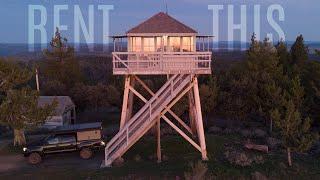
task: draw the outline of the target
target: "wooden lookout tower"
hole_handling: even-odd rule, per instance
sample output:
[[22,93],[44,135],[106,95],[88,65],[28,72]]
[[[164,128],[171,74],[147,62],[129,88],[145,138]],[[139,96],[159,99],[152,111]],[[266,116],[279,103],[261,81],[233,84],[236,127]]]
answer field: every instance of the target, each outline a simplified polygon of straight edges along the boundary
[[[125,75],[125,80],[123,100],[120,125],[120,130],[107,144],[105,150],[105,157],[104,166],[110,166],[114,160],[120,157],[153,127],[156,129],[157,139],[157,156],[159,163],[161,160],[160,133],[160,124],[161,120],[165,121],[170,126],[201,153],[203,160],[207,160],[207,154],[203,124],[198,84],[198,76],[202,74],[211,74],[211,59],[210,40],[211,36],[198,36],[196,31],[173,18],[166,13],[160,12],[127,32],[126,35],[113,37],[114,42],[113,63],[113,75]],[[189,102],[189,118],[188,122],[183,120],[174,113],[171,109],[184,95],[188,96]],[[147,85],[139,76],[145,75],[167,76],[167,80],[157,92],[152,90]],[[134,105],[133,99],[135,96],[142,100],[145,104],[134,115],[132,110]],[[143,96],[134,86],[138,84],[152,96],[148,99]]]

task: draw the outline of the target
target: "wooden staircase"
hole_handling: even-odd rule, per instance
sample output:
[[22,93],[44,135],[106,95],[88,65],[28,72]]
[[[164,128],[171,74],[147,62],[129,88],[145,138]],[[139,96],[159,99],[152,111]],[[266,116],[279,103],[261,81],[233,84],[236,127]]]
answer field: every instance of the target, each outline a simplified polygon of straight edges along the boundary
[[169,79],[143,107],[131,118],[107,144],[105,150],[105,166],[111,166],[112,162],[119,157],[120,157],[133,145],[152,127],[154,126],[158,118],[164,114],[169,110],[168,106],[171,102],[176,100],[187,92],[187,87],[192,81],[193,76],[190,74],[175,74]]

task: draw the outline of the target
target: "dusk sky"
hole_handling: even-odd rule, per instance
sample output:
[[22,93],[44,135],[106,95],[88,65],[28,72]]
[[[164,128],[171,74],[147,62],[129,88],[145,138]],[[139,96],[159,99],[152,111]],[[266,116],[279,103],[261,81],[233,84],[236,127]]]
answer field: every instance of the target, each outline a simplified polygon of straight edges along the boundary
[[[68,31],[62,31],[63,35],[68,37],[69,41],[73,43],[74,31],[74,5],[79,5],[86,23],[88,20],[88,5],[94,5],[94,43],[102,43],[102,11],[97,9],[99,4],[113,5],[114,9],[110,13],[110,35],[119,35],[123,34],[132,27],[136,25],[160,11],[165,11],[165,0],[72,0],[68,1],[64,0],[0,0],[0,15],[1,19],[0,24],[1,29],[0,38],[1,43],[28,43],[28,5],[42,5],[46,7],[48,16],[48,20],[45,27],[47,32],[48,40],[50,40],[53,34],[53,5],[68,4],[68,10],[61,11],[61,24],[68,26]],[[303,34],[306,41],[320,41],[320,0],[314,0],[233,0],[166,0],[169,14],[175,18],[195,29],[202,35],[212,35],[213,29],[213,23],[212,10],[208,10],[208,5],[224,5],[224,9],[221,11],[219,19],[220,20],[219,29],[220,36],[219,40],[223,41],[227,40],[227,34],[228,30],[227,23],[227,15],[228,9],[227,5],[234,5],[234,20],[236,24],[240,19],[240,5],[247,5],[247,41],[253,32],[253,19],[254,10],[253,5],[261,4],[261,36],[265,37],[267,33],[273,33],[276,41],[278,39],[278,35],[269,24],[267,20],[267,10],[270,5],[275,4],[279,4],[284,8],[285,18],[284,22],[279,22],[278,13],[274,13],[274,18],[283,30],[286,36],[286,40],[293,41],[298,34]],[[35,32],[35,42],[39,44],[39,39],[40,33]],[[239,33],[235,31],[235,40],[240,40]],[[34,18],[39,20],[39,15],[36,13]]]

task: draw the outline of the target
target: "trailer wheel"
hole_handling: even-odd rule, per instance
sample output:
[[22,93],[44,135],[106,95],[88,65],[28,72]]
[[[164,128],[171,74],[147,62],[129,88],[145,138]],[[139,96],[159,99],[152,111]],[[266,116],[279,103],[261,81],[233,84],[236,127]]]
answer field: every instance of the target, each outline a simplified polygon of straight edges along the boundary
[[88,159],[92,157],[93,155],[93,151],[89,148],[82,148],[80,151],[80,157],[83,159]]
[[41,155],[38,153],[31,153],[28,157],[28,162],[29,164],[33,164],[33,165],[41,163],[42,159]]

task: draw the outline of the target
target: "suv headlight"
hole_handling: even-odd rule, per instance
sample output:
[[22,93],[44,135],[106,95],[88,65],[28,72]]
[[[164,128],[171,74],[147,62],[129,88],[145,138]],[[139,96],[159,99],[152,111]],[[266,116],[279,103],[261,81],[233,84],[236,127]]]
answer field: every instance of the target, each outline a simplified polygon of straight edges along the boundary
[[23,149],[24,152],[28,150],[27,149],[25,146]]
[[100,144],[102,145],[100,146],[105,146],[105,142],[103,141],[102,140]]

